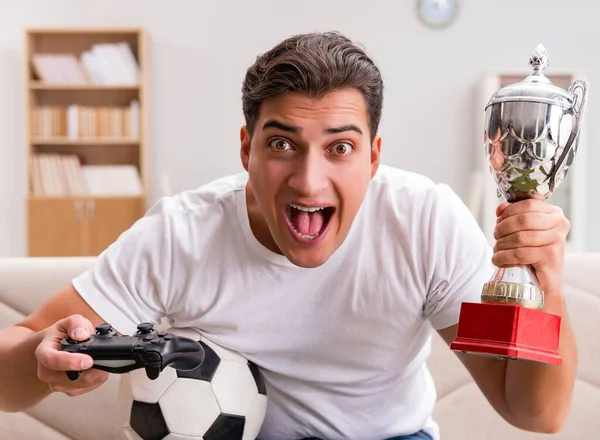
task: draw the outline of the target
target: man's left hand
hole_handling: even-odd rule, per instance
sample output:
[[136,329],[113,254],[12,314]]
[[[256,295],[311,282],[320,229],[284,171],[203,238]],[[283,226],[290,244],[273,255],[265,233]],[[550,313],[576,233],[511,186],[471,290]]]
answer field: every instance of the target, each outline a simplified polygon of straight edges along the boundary
[[497,221],[494,236],[496,240],[492,262],[498,267],[511,267],[525,265],[532,265],[539,283],[539,287],[547,293],[560,293],[561,288],[566,240],[567,235],[570,229],[570,222],[564,215],[561,208],[541,200],[532,199],[511,203],[503,203],[496,209]]

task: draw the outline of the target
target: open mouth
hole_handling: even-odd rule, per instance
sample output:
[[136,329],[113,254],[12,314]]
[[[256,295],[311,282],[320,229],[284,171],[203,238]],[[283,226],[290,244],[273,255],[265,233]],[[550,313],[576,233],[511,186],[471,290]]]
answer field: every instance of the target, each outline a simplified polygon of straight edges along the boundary
[[335,208],[330,206],[320,206],[308,207],[291,204],[287,204],[285,208],[289,226],[298,238],[305,240],[314,240],[320,236],[326,231],[335,210]]

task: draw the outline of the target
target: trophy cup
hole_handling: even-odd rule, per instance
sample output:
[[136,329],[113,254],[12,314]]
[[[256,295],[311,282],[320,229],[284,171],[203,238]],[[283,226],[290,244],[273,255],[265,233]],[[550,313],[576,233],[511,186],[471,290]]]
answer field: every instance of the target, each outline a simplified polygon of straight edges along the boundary
[[[542,72],[548,65],[548,56],[543,46],[538,44],[528,62],[533,71],[522,81],[502,88],[493,94],[485,109],[484,143],[487,161],[499,193],[508,203],[530,198],[546,200],[564,180],[577,152],[581,122],[585,109],[588,87],[586,79],[577,79],[565,90],[554,85]],[[483,286],[480,303],[462,303],[460,312],[457,335],[451,346],[452,350],[507,359],[519,359],[554,364],[562,363],[558,348],[561,317],[544,311],[544,295],[530,266],[521,267],[497,268],[491,279]]]

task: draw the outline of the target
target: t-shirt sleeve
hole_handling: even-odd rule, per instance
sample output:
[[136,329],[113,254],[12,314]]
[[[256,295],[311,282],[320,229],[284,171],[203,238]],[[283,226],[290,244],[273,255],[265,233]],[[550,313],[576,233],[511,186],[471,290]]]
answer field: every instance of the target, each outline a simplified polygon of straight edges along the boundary
[[160,200],[140,219],[124,232],[106,249],[98,257],[92,268],[73,279],[72,284],[81,296],[102,319],[110,324],[121,334],[134,334],[139,323],[146,322],[159,323],[166,313],[172,263],[172,226],[168,211],[169,200],[165,198]]
[[472,213],[454,191],[446,185],[440,183],[435,189],[429,208],[429,218],[424,223],[426,242],[426,259],[427,266],[425,315],[429,320],[433,328],[437,330],[449,327],[458,323],[461,305],[464,302],[479,302],[483,286],[493,275],[494,268],[491,261],[493,250]]

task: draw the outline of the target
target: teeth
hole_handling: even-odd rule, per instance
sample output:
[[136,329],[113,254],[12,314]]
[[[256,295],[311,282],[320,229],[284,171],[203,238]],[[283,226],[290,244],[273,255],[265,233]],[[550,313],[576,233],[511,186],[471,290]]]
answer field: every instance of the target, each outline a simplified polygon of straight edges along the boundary
[[293,225],[292,224],[292,229],[293,227],[295,233],[299,236],[305,239],[314,239],[318,237],[319,235],[320,234],[310,235],[306,235],[301,233],[297,231]]
[[320,233],[313,235],[307,235],[303,234],[296,230],[292,222],[291,223],[292,218],[291,209],[293,208],[301,211],[308,212],[316,212],[322,210],[326,208],[325,206],[319,207],[305,207],[292,204],[289,204],[286,211],[288,217],[290,221],[292,227],[295,233],[299,236],[305,239],[314,239],[318,237]]
[[298,210],[308,212],[315,212],[321,210],[326,208],[324,207],[304,207],[296,205],[290,204],[290,206]]

